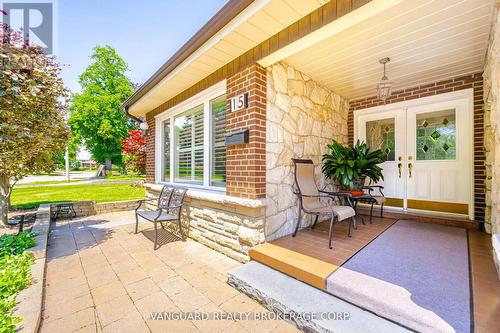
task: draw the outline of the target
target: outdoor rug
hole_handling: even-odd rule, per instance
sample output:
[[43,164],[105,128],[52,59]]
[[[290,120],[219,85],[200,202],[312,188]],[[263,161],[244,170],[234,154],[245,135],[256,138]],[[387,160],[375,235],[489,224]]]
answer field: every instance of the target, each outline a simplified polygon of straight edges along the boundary
[[327,291],[332,294],[374,313],[414,330],[421,332],[471,332],[471,303],[467,235],[465,229],[405,220],[400,220],[371,242],[327,278]]

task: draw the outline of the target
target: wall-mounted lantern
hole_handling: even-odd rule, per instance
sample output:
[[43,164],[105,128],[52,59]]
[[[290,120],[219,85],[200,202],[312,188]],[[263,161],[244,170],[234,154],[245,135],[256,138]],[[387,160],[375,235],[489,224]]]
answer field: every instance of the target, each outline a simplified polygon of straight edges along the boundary
[[139,125],[139,127],[141,131],[141,133],[145,136],[149,135],[149,124],[148,126],[147,122],[141,122]]

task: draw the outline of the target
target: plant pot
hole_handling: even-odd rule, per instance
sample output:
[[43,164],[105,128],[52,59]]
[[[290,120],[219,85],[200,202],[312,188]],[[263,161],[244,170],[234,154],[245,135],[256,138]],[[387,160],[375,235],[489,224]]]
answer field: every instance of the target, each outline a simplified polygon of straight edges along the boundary
[[362,176],[360,179],[355,182],[354,181],[354,185],[352,189],[340,189],[340,192],[349,193],[353,195],[354,196],[359,196],[364,194],[363,187],[365,183],[366,177],[367,176]]
[[340,192],[344,193],[348,193],[352,195],[353,196],[360,196],[364,194],[364,191],[350,190],[340,190]]

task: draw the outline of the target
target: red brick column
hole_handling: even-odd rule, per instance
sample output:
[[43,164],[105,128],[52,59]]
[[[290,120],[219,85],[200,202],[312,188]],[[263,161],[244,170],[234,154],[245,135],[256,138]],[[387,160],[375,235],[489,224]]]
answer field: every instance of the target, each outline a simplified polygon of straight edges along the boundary
[[[266,71],[260,64],[255,64],[227,78],[227,120],[226,130],[231,131],[243,128],[249,128],[249,143],[227,147],[226,188],[227,195],[249,198],[265,198],[265,189],[266,167],[265,154],[266,132]],[[248,108],[231,113],[229,100],[232,96],[248,92]]]

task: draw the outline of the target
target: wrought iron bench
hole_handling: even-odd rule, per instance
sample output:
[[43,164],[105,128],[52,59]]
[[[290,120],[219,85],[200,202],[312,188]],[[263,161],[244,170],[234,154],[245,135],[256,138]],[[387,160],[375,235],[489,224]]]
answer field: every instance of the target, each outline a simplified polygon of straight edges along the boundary
[[[165,228],[162,222],[177,222],[182,239],[184,240],[185,238],[182,228],[181,221],[181,213],[187,189],[183,189],[169,186],[164,186],[161,191],[158,199],[151,199],[139,200],[137,208],[135,210],[135,215],[136,221],[135,232],[137,235],[138,227],[139,217],[154,223],[155,235],[154,246],[154,250],[157,250],[158,232],[157,224],[159,223],[163,230]],[[156,201],[156,210],[140,210],[146,202],[153,202]]]

